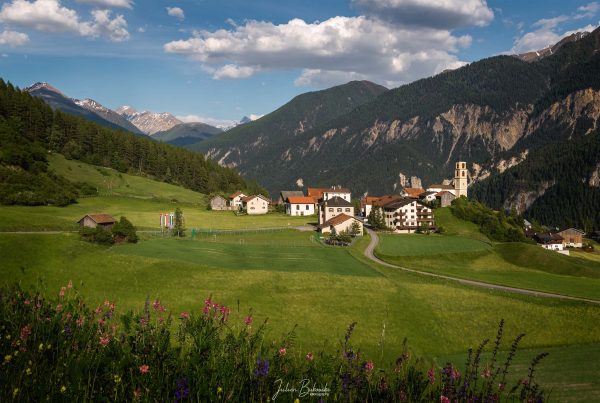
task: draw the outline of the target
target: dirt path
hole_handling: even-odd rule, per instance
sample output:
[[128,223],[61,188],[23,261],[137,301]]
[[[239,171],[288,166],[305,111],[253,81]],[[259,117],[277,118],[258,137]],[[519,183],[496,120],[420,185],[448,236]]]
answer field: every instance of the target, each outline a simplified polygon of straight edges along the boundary
[[379,238],[376,232],[370,229],[366,228],[371,237],[371,241],[364,252],[365,256],[376,263],[387,267],[399,269],[404,271],[418,274],[441,279],[448,280],[471,286],[496,290],[512,293],[520,294],[538,297],[551,298],[586,302],[600,305],[600,301],[546,292],[518,288],[464,279],[443,275],[406,268],[390,264],[381,260],[374,255],[374,251],[379,242]]

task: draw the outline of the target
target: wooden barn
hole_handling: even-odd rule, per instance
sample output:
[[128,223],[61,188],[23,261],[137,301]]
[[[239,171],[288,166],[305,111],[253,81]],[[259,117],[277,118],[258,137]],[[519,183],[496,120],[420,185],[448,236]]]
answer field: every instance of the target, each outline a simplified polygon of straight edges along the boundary
[[228,202],[224,197],[217,195],[217,196],[213,197],[210,202],[211,210],[220,211],[226,210],[230,210],[231,209],[229,206]]
[[95,228],[99,226],[103,228],[108,230],[112,228],[116,221],[110,214],[103,213],[91,214],[86,215],[77,222],[82,227]]

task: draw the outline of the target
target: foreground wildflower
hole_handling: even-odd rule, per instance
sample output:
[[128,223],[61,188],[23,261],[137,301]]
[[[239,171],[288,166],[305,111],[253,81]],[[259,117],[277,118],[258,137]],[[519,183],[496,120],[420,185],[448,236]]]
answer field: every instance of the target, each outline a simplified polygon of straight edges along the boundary
[[140,374],[147,374],[150,370],[150,366],[145,364],[139,367]]

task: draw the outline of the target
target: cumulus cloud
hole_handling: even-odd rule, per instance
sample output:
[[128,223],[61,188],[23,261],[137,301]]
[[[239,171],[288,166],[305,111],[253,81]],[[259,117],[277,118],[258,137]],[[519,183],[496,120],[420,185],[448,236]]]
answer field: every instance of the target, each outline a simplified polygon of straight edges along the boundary
[[239,122],[235,120],[221,119],[217,119],[209,117],[202,116],[190,114],[191,115],[179,115],[175,117],[185,123],[204,123],[213,126],[221,128],[226,128],[234,125]]
[[338,17],[321,22],[308,23],[300,19],[294,19],[284,24],[277,25],[270,22],[248,21],[243,25],[237,25],[229,30],[223,29],[214,32],[204,31],[195,32],[193,37],[164,44],[165,52],[187,55],[197,60],[217,79],[249,77],[259,71],[278,69],[305,69],[296,83],[300,85],[326,85],[344,82],[354,78],[362,78],[390,84],[397,84],[440,72],[445,69],[462,65],[455,53],[461,48],[470,46],[471,36],[454,36],[450,31],[424,27],[419,28],[397,25],[364,16],[354,17]]
[[14,31],[4,30],[6,31],[0,32],[0,45],[7,45],[11,47],[15,47],[24,45],[30,40],[27,34]]
[[465,26],[486,26],[494,19],[494,13],[487,5],[486,0],[358,0],[353,0],[352,4],[367,15],[376,17],[380,19],[405,25],[422,26],[444,29],[450,29]]
[[600,12],[600,3],[593,2],[586,5],[578,7],[576,11],[570,14],[561,15],[551,18],[538,20],[532,24],[533,31],[528,32],[516,39],[511,50],[512,53],[524,53],[539,50],[553,45],[558,42],[563,38],[577,32],[589,32],[595,29],[598,25],[589,24],[578,29],[565,31],[560,29],[562,25],[593,17]]
[[14,0],[10,3],[5,3],[0,11],[0,21],[9,24],[22,26],[45,32],[73,32],[86,37],[94,37],[104,36],[114,41],[121,41],[129,39],[126,20],[121,14],[112,19],[110,10],[93,10],[91,14],[93,19],[89,21],[81,21],[76,11],[62,6],[58,0],[36,0],[32,2],[25,0]]
[[183,20],[185,17],[184,10],[178,7],[166,7],[167,12],[169,16],[171,16],[181,19],[179,20]]
[[133,7],[133,0],[75,0],[79,3],[88,4],[103,7],[127,8],[132,9]]

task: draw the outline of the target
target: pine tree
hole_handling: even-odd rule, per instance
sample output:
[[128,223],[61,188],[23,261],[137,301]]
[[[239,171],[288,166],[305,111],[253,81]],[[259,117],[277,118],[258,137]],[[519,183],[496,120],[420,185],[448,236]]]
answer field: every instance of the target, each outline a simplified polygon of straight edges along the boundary
[[184,219],[183,214],[180,208],[177,208],[175,212],[175,223],[173,228],[172,231],[173,236],[184,237],[185,237],[185,233],[186,229],[184,223]]

